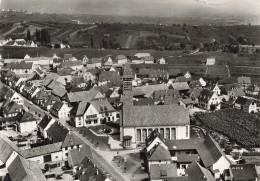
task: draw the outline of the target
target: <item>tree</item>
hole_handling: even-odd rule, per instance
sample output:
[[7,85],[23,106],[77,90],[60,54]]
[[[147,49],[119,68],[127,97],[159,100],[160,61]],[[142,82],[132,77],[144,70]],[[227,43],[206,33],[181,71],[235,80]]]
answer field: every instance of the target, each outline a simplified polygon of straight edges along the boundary
[[27,31],[27,41],[30,41],[31,39],[31,33],[29,28]]

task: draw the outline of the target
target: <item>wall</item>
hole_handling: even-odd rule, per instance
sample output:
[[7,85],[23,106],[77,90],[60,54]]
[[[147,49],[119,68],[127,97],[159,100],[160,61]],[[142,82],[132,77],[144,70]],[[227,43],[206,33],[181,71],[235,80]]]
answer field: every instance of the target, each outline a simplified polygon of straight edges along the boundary
[[[188,130],[186,130],[186,126],[180,126],[176,127],[176,139],[190,139],[190,126],[189,125],[187,126]],[[188,131],[188,135],[186,135],[186,131]]]
[[36,121],[29,121],[31,122],[20,123],[19,127],[20,125],[20,132],[23,133],[27,132],[31,132],[35,130],[37,130],[37,125]]
[[[219,170],[222,175],[224,171],[224,170],[229,169],[230,165],[229,161],[223,156],[214,164],[213,165],[213,170]],[[216,173],[215,178],[218,178],[218,174],[217,175]]]

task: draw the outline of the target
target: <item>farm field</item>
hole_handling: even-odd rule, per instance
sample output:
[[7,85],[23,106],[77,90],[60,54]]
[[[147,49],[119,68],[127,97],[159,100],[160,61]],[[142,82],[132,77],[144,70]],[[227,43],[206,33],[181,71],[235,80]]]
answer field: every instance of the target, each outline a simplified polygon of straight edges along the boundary
[[211,66],[208,66],[207,76],[218,77],[228,77],[228,72],[227,68],[223,65],[219,66],[221,65],[215,65]]
[[199,113],[195,114],[195,118],[198,124],[202,127],[208,130],[211,130],[217,132],[230,138],[230,141],[234,141],[240,145],[247,148],[252,147],[259,147],[260,145],[260,121],[254,116],[237,109],[224,109],[226,110],[221,110],[209,113]]

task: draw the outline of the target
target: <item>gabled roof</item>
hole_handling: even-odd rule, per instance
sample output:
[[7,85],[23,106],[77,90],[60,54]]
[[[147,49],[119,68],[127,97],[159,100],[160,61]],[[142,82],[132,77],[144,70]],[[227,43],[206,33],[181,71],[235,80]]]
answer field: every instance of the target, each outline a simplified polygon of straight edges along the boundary
[[52,90],[52,94],[58,96],[59,98],[63,98],[67,93],[66,89],[64,89],[60,87],[55,86]]
[[163,105],[157,106],[159,105],[145,106],[124,106],[123,108],[122,125],[124,127],[143,127],[150,126],[148,127],[157,126],[180,126],[189,125],[190,123],[188,110],[185,109],[181,106],[176,105],[172,104],[174,105]]
[[8,168],[8,172],[12,181],[47,181],[40,168],[37,162],[26,160],[22,157],[18,155],[17,155],[13,161],[11,163]]
[[77,86],[83,83],[86,83],[84,79],[84,77],[73,77],[71,81],[72,84],[76,86]]
[[14,151],[18,153],[19,149],[15,144],[4,135],[0,134],[0,161],[4,162],[2,163],[6,163],[6,162],[9,158],[13,152]]
[[108,71],[102,71],[100,75],[99,76],[99,82],[110,81],[110,82],[114,82],[121,81],[121,79],[119,75],[118,76],[118,72]]
[[128,58],[124,55],[118,55],[114,57],[114,60],[118,61],[119,60],[123,60]]
[[200,92],[200,96],[198,98],[199,100],[204,102],[208,102],[215,93],[212,91],[205,89],[204,89]]
[[83,143],[80,139],[74,132],[70,131],[69,131],[66,136],[64,141],[63,142],[61,146],[63,148],[73,146],[71,147],[76,146],[84,144]]
[[250,91],[255,92],[259,92],[260,91],[260,87],[257,85],[252,85],[248,87],[247,90]]
[[85,157],[86,157],[93,162],[94,160],[92,150],[90,146],[84,145],[84,146],[79,149],[81,150],[75,149],[70,149],[69,152],[69,156],[71,159],[73,167],[74,166],[79,166],[79,165]]
[[27,112],[23,112],[25,113],[22,115],[18,114],[17,119],[19,123],[23,123],[28,122],[36,121],[36,118],[33,117],[33,115]]
[[189,165],[189,166],[186,170],[186,172],[188,175],[189,180],[192,181],[204,181],[202,180],[211,181],[215,181],[215,179],[211,173],[210,172],[210,171],[200,165],[198,162],[194,161],[193,163]]
[[167,85],[165,84],[156,84],[152,85],[147,85],[139,87],[133,87],[133,92],[134,96],[144,95],[149,93],[153,93],[154,91],[167,90],[169,89]]
[[[198,153],[201,158],[202,161],[206,168],[208,168],[210,167],[218,161],[222,156],[226,157],[225,154],[220,147],[213,139],[209,134],[206,134],[205,139],[200,145],[197,149]],[[226,159],[228,160],[227,157]]]
[[14,113],[19,113],[22,109],[23,107],[22,106],[17,104],[18,103],[11,101],[13,102],[10,102],[6,107],[5,106],[3,110],[4,112],[9,114]]
[[170,69],[168,70],[169,76],[176,76],[181,73],[180,70],[181,69]]
[[58,142],[56,143],[50,144],[36,147],[34,148],[21,150],[20,153],[23,157],[27,159],[30,158],[39,156],[43,156],[44,155],[53,153],[62,151],[61,147],[62,143],[63,142]]
[[177,162],[180,163],[190,163],[194,161],[199,161],[200,159],[198,154],[178,154],[177,157]]
[[178,140],[169,140],[165,139],[165,143],[169,150],[173,150],[177,151],[184,150],[196,150],[198,146],[199,145],[205,140],[201,139],[194,139]]
[[256,101],[253,99],[249,99],[242,97],[238,97],[235,102],[235,104],[238,104],[248,107],[252,104],[252,102]]
[[85,112],[87,108],[90,104],[86,101],[83,101],[79,103],[76,109],[76,113],[75,116],[80,116],[84,115]]
[[171,160],[171,156],[169,150],[168,150],[163,146],[159,144],[154,147],[156,148],[153,148],[149,156],[148,157],[148,161],[162,161],[169,160],[167,161]]
[[55,102],[53,106],[50,108],[55,110],[58,111],[59,111],[63,105],[64,103],[62,101],[59,101]]
[[190,88],[187,82],[176,82],[172,84],[171,85],[174,90],[182,91],[183,90],[189,90]]
[[236,97],[241,96],[245,96],[245,94],[242,88],[236,88],[231,90],[234,94]]
[[177,174],[177,169],[176,164],[172,163],[170,164],[151,164],[150,171],[150,176],[151,180],[158,180],[156,179],[160,180],[166,178],[171,178],[179,176]]
[[195,98],[198,98],[201,93],[201,91],[204,89],[200,88],[202,89],[191,89],[190,88],[189,93],[194,95]]
[[230,168],[231,173],[232,171],[233,179],[236,180],[242,181],[255,180],[257,177],[256,166],[253,164],[245,164],[241,165],[231,165]]
[[69,102],[71,103],[76,102],[86,101],[90,101],[94,99],[95,99],[98,94],[101,94],[97,89],[93,88],[88,91],[75,92],[71,93],[71,92],[67,94],[68,103]]
[[75,66],[79,66],[83,65],[82,61],[78,60],[76,61],[66,61],[61,63],[61,68],[70,68]]
[[56,121],[56,122],[51,125],[47,131],[48,136],[50,136],[53,140],[54,143],[61,142],[63,142],[65,139],[68,133],[68,132],[67,128],[66,128]]
[[102,99],[104,100],[94,100],[90,101],[90,103],[100,114],[106,112],[111,112],[115,111],[115,110],[111,104],[109,103],[107,99]]
[[53,118],[50,116],[46,114],[45,115],[42,119],[38,125],[40,127],[43,129],[45,129]]

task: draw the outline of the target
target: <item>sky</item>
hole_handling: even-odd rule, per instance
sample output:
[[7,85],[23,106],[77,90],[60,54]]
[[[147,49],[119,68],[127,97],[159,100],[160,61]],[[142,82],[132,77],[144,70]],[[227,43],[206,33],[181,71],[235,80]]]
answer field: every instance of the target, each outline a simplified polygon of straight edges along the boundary
[[147,16],[159,16],[163,17],[176,16],[195,16],[238,15],[253,15],[260,16],[260,0],[0,0],[0,4],[1,8],[10,9],[14,9],[25,10],[33,12],[56,13],[85,14],[114,15]]

